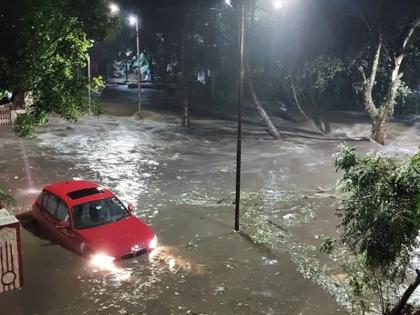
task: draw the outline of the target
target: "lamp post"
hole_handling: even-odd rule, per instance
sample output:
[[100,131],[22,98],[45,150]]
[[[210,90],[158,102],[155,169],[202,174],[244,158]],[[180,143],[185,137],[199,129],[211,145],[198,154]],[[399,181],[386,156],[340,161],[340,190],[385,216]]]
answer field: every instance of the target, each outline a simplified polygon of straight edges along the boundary
[[[87,51],[86,57],[87,61],[87,65],[88,85],[88,107],[89,115],[91,112],[91,102],[92,104],[91,97],[91,60],[90,55]],[[116,15],[120,10],[119,6],[116,4],[111,2],[108,6],[109,12],[112,15]],[[85,34],[85,38],[86,40],[86,36]]]
[[130,25],[135,25],[136,35],[137,58],[138,68],[138,116],[140,119],[141,115],[141,74],[140,53],[139,33],[138,22],[138,17],[135,15],[130,15],[129,17],[129,21]]
[[[235,202],[235,217],[234,230],[239,232],[240,226],[240,203],[241,181],[241,170],[242,138],[242,110],[244,99],[245,68],[245,0],[238,0],[240,13],[239,20],[239,85],[238,106],[237,129],[237,141],[236,164],[236,179]],[[274,9],[279,9],[283,8],[283,0],[274,0],[273,5]],[[231,0],[225,0],[225,4],[232,8]]]
[[244,96],[244,87],[245,75],[244,58],[245,24],[245,0],[239,0],[240,4],[239,40],[239,84],[238,107],[237,136],[237,142],[236,165],[236,181],[235,204],[235,221],[234,230],[239,232],[239,228],[240,222],[239,223],[240,210],[240,200],[241,178],[241,164],[242,142],[242,111]]
[[88,84],[88,106],[89,116],[91,113],[91,59],[89,53],[87,53],[87,60]]

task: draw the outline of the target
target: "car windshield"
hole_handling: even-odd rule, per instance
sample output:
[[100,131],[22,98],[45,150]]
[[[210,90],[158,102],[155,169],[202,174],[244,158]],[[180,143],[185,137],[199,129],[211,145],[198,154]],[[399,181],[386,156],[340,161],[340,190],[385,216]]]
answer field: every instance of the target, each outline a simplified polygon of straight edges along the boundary
[[112,198],[93,201],[78,205],[74,207],[72,212],[74,221],[74,225],[76,229],[82,229],[89,228],[113,222],[120,220],[129,216],[130,214],[128,210],[125,207],[116,197]]

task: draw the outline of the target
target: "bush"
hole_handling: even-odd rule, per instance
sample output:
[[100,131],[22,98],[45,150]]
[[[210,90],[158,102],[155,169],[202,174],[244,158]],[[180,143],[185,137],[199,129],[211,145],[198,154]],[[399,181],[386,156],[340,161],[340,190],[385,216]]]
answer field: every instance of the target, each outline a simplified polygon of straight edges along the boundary
[[341,219],[341,241],[345,246],[350,256],[345,262],[345,269],[349,275],[349,283],[355,303],[361,311],[369,311],[369,304],[365,301],[371,297],[380,304],[383,314],[387,313],[389,306],[396,303],[401,285],[404,284],[411,269],[411,262],[413,250],[417,246],[420,227],[420,152],[406,160],[387,158],[372,154],[365,155],[357,154],[354,149],[342,146],[335,158],[336,169],[344,172],[338,184],[338,190],[347,193],[347,198],[343,201],[340,209],[337,214]]
[[19,137],[33,137],[35,134],[36,127],[46,122],[47,121],[47,117],[45,113],[41,113],[37,114],[29,112],[22,114],[17,117],[13,130]]

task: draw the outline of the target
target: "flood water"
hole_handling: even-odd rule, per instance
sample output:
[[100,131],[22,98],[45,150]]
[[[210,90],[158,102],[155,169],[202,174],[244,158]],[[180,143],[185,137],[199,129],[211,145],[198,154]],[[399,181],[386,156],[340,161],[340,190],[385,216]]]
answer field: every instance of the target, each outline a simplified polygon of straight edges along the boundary
[[[121,88],[110,88],[105,94],[103,101],[106,114],[99,117],[86,117],[73,124],[55,119],[40,131],[38,138],[31,140],[18,139],[5,127],[0,127],[0,184],[16,198],[19,206],[12,209],[15,213],[30,209],[30,204],[45,184],[77,177],[92,180],[111,188],[123,200],[134,204],[138,216],[153,226],[159,238],[160,247],[154,254],[120,262],[112,271],[97,271],[87,261],[23,229],[24,289],[0,295],[0,314],[324,314],[345,314],[345,294],[331,275],[341,272],[336,265],[318,252],[322,237],[335,235],[338,221],[333,213],[340,201],[333,192],[337,176],[332,165],[332,156],[340,140],[325,139],[310,132],[310,124],[284,122],[281,127],[284,138],[278,141],[271,140],[259,123],[251,118],[246,121],[244,129],[241,221],[243,234],[232,233],[234,205],[236,137],[235,121],[193,117],[191,129],[181,127],[176,108],[170,108],[171,99],[164,96],[161,91],[145,91],[146,115],[141,121],[132,116],[136,109],[135,93]],[[379,151],[386,154],[404,154],[417,152],[419,131],[418,126],[395,123],[391,126],[390,146],[383,148],[366,141],[348,142],[364,151]],[[368,135],[369,124],[350,119],[345,123],[338,121],[333,123],[334,137]],[[298,136],[291,136],[296,129]]]

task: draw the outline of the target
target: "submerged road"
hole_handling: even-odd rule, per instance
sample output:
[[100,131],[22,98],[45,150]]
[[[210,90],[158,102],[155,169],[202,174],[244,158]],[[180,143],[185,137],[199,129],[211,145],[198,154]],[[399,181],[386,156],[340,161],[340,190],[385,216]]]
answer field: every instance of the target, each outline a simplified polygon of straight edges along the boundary
[[[321,315],[345,313],[330,293],[340,300],[339,286],[323,275],[321,266],[331,264],[318,251],[322,236],[335,235],[337,222],[333,214],[338,202],[331,194],[337,177],[331,164],[331,157],[338,143],[302,138],[295,138],[276,142],[265,139],[264,129],[256,123],[249,123],[245,132],[242,215],[243,232],[258,245],[239,234],[232,233],[235,156],[235,122],[228,120],[196,118],[191,129],[182,128],[174,98],[168,97],[161,91],[145,90],[145,118],[140,121],[132,117],[137,107],[133,91],[119,87],[107,89],[102,100],[105,114],[97,118],[87,117],[71,124],[56,120],[40,130],[39,138],[32,140],[17,139],[4,126],[0,130],[0,185],[8,189],[18,202],[15,212],[26,210],[44,184],[76,177],[89,179],[110,187],[124,200],[134,204],[138,216],[152,225],[159,236],[161,246],[155,254],[124,261],[112,273],[92,269],[85,260],[27,231],[23,230],[23,251],[25,286],[23,290],[0,295],[0,314],[15,314],[302,314]],[[407,131],[401,129],[394,141],[405,139],[406,151],[414,150]],[[363,150],[371,150],[371,144],[361,144]]]

